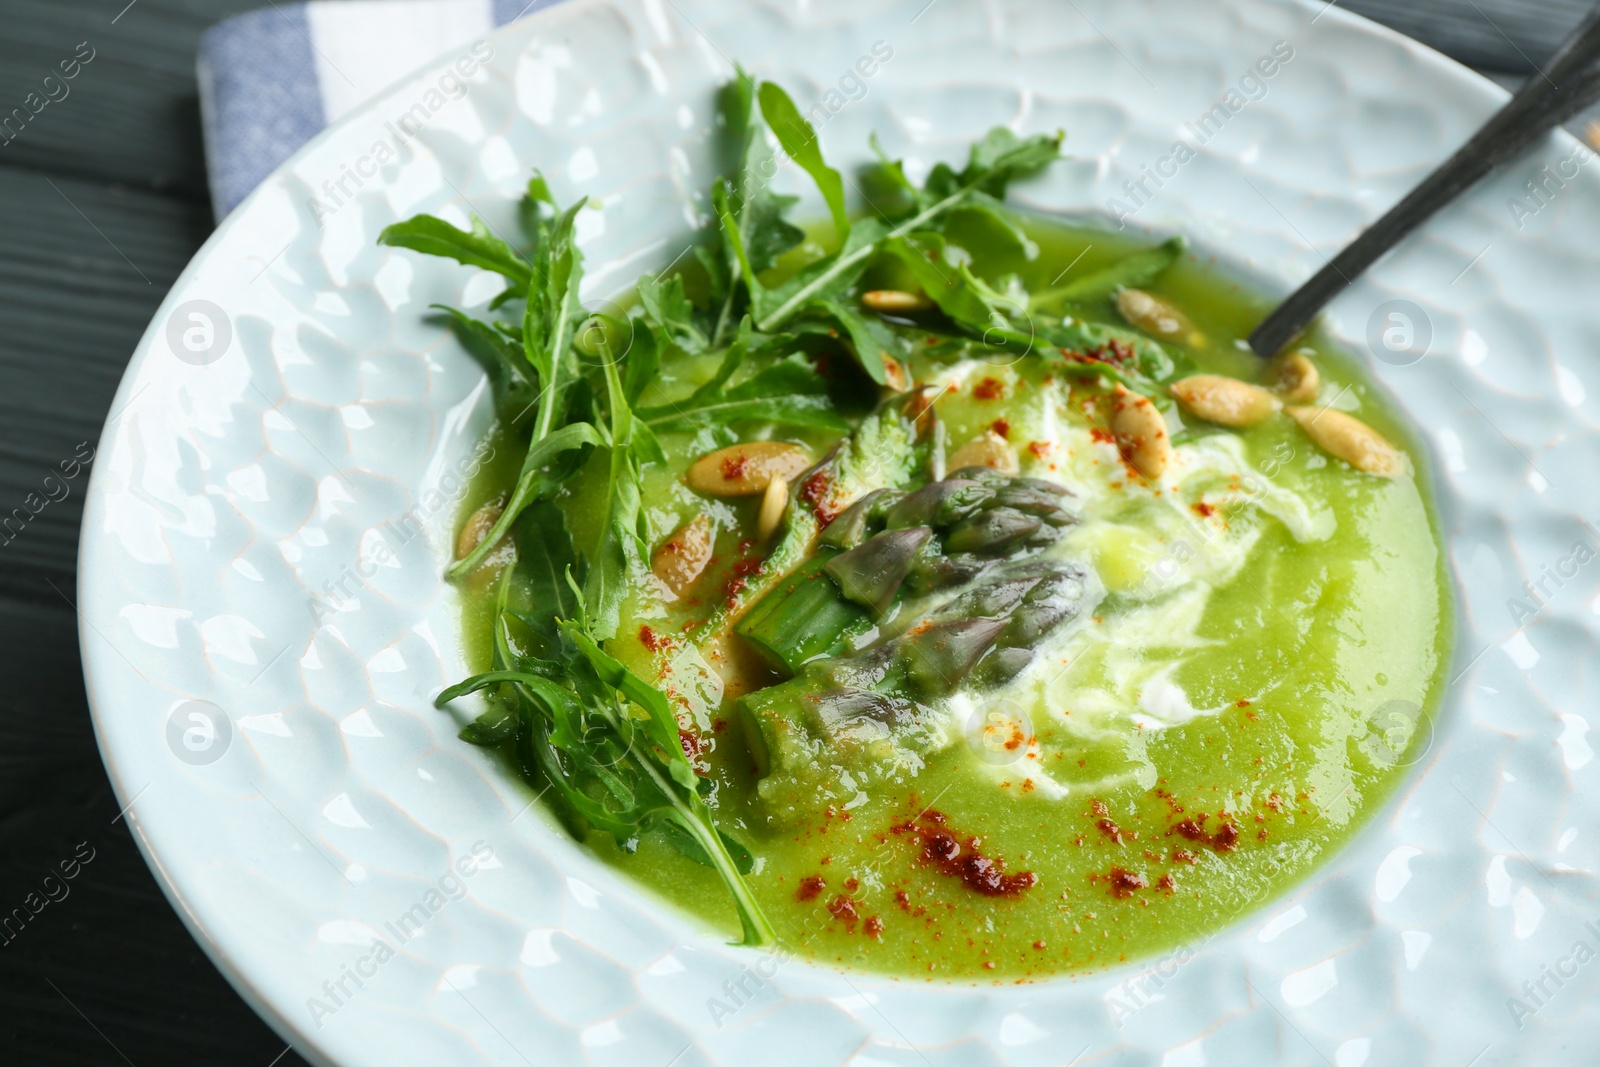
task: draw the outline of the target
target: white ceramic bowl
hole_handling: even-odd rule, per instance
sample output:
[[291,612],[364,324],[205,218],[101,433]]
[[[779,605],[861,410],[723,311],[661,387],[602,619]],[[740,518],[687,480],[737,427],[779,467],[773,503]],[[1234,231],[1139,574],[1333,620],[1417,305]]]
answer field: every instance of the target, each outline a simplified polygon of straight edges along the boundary
[[[507,228],[530,169],[542,166],[564,201],[588,193],[604,206],[581,217],[593,301],[672,259],[704,212],[712,93],[735,60],[827,109],[820,135],[834,163],[861,162],[870,130],[920,166],[956,155],[990,124],[1068,132],[1073,159],[1015,196],[1042,210],[1120,214],[1155,233],[1182,232],[1282,290],[1304,278],[1450,151],[1504,99],[1502,91],[1419,46],[1320,3],[995,0],[761,2],[573,0],[496,34],[463,99],[439,94],[448,55],[326,132],[277,172],[219,229],[175,286],[130,365],[98,453],[84,523],[80,589],[85,670],[102,752],[142,849],[195,937],[253,1005],[313,1063],[355,1065],[502,1063],[1000,1065],[1102,1063],[1466,1064],[1568,1062],[1600,1025],[1587,954],[1600,949],[1595,873],[1600,826],[1589,732],[1596,642],[1592,544],[1600,445],[1600,322],[1587,291],[1600,270],[1600,186],[1563,134],[1441,216],[1334,305],[1330,326],[1359,349],[1384,302],[1404,299],[1430,341],[1420,360],[1373,363],[1431,442],[1463,614],[1459,662],[1431,752],[1393,803],[1300,889],[1178,954],[1096,975],[1016,987],[938,986],[849,975],[730,948],[603,868],[529,807],[529,792],[464,743],[429,697],[463,672],[454,593],[442,580],[454,491],[491,416],[481,373],[424,309],[486,296],[472,271],[373,244],[382,225],[423,210]],[[731,1016],[711,1011],[746,967],[769,975]],[[1576,172],[1534,201],[1523,185],[1546,163]],[[851,71],[876,46],[893,54],[858,82]],[[1276,46],[1281,61],[1272,78],[1253,73]],[[1151,170],[1145,198],[1124,191]]]

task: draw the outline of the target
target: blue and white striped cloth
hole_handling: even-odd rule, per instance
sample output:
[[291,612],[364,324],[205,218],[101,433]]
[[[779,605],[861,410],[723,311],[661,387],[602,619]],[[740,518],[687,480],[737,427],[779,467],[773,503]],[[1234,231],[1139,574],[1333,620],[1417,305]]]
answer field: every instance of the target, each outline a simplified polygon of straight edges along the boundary
[[199,48],[198,69],[206,158],[214,211],[219,221],[294,151],[334,121],[439,54],[482,37],[494,28],[547,7],[560,0],[314,0],[297,4],[278,4],[228,19],[205,32]]

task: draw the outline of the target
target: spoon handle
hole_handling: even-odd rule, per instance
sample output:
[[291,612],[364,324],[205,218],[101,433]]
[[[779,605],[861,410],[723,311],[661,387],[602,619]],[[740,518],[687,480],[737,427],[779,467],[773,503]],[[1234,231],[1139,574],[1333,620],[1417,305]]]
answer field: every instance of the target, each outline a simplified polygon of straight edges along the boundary
[[1277,308],[1250,334],[1249,345],[1260,356],[1270,358],[1298,336],[1322,308],[1405,236],[1492,171],[1518,157],[1553,128],[1600,99],[1600,12],[1597,8],[1562,44],[1545,72],[1536,75],[1460,149]]

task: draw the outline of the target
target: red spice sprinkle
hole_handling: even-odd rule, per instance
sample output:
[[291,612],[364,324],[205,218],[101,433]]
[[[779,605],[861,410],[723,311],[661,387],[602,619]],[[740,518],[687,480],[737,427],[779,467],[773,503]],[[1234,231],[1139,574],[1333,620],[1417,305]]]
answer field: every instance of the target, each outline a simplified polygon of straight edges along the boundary
[[657,652],[670,644],[669,640],[659,635],[649,625],[642,625],[639,630],[638,636],[641,643],[649,652]]
[[1033,943],[1032,947],[1037,950],[1041,950],[1046,947],[1046,943],[1042,940],[1037,940]]
[[881,935],[884,925],[881,919],[877,916],[870,916],[865,921],[863,927],[863,933],[868,936],[876,938]]
[[680,744],[687,758],[692,763],[697,762],[701,749],[701,741],[697,734],[680,728],[679,733]]
[[1174,891],[1176,885],[1175,880],[1171,874],[1163,874],[1157,883],[1158,887],[1165,891],[1170,892]]
[[811,508],[820,525],[825,527],[837,517],[838,512],[833,509],[831,502],[833,484],[831,475],[827,468],[816,472],[806,479],[800,490],[800,499]]
[[735,562],[730,569],[730,574],[724,585],[724,592],[730,609],[734,607],[737,598],[747,587],[749,577],[762,573],[765,562],[758,558],[749,557]]
[[840,894],[827,905],[827,909],[836,920],[843,921],[852,931],[860,918],[854,901],[844,894]]
[[855,892],[859,887],[859,883],[858,879],[851,877],[845,881],[844,886],[847,892]]
[[1175,849],[1172,854],[1173,861],[1192,865],[1197,862],[1196,856],[1191,852],[1185,849]]
[[1004,384],[992,377],[984,377],[973,389],[973,394],[975,398],[983,400],[991,400],[1001,398],[1004,394]]
[[727,728],[727,721],[721,718],[713,719],[712,726],[713,733],[721,733]]
[[1193,510],[1202,517],[1208,518],[1215,514],[1216,510],[1214,506],[1201,500],[1193,505]]
[[1176,802],[1176,798],[1171,793],[1159,787],[1153,790],[1154,795],[1166,802],[1172,813],[1177,814],[1183,813],[1184,808]]
[[922,814],[919,821],[891,827],[891,833],[916,833],[922,840],[921,860],[948,877],[958,878],[968,889],[986,896],[1015,897],[1038,884],[1038,877],[1030,871],[1006,875],[1004,861],[984,856],[979,849],[980,839],[968,836],[963,844],[954,833],[945,827],[946,817],[940,812],[930,810]]
[[1123,840],[1121,830],[1115,822],[1108,818],[1101,818],[1096,824],[1101,833],[1114,843],[1119,845],[1123,844]]
[[1042,460],[1051,450],[1051,442],[1034,441],[1029,443],[1028,450],[1037,458]]
[[1124,899],[1130,896],[1136,891],[1147,887],[1148,883],[1143,875],[1117,867],[1112,867],[1108,875],[1111,895],[1119,899]]
[[748,458],[741,452],[724,458],[721,464],[721,469],[724,479],[732,481],[742,478],[746,472],[748,465]]
[[1010,426],[1008,421],[1004,419],[997,419],[990,425],[990,430],[1001,438],[1009,439]]
[[1252,704],[1250,700],[1241,698],[1236,702],[1236,706],[1242,708],[1248,707]]
[[1187,819],[1175,825],[1172,830],[1190,840],[1208,845],[1218,852],[1230,852],[1236,849],[1239,832],[1236,826],[1230,822],[1226,822],[1214,833],[1209,833],[1203,828],[1204,815],[1199,819]]
[[798,901],[809,902],[817,898],[826,886],[826,880],[818,875],[804,878],[796,892],[796,897]]
[[1115,440],[1114,435],[1107,430],[1099,427],[1091,427],[1090,431],[1092,439],[1098,442],[1109,443],[1114,443]]

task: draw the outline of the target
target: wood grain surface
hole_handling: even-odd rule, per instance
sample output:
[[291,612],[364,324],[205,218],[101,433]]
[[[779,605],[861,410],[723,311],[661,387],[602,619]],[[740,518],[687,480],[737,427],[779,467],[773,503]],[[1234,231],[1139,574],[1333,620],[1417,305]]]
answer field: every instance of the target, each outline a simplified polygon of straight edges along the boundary
[[[260,0],[0,0],[0,112],[9,111],[83,41],[96,50],[66,99],[51,105],[0,151],[0,517],[18,507],[85,443],[94,446],[129,355],[167,289],[211,229],[193,70],[197,37],[205,27]],[[244,1005],[187,934],[142,861],[119,814],[93,740],[80,670],[73,596],[84,476],[25,525],[0,536],[0,669],[7,682],[0,710],[0,916],[21,905],[59,863],[90,852],[63,899],[46,905],[15,937],[0,936],[0,1063],[35,1065],[229,1065],[288,1067],[304,1063]],[[1579,0],[1345,0],[1338,6],[1387,23],[1509,84],[1533,72],[1590,5]]]

